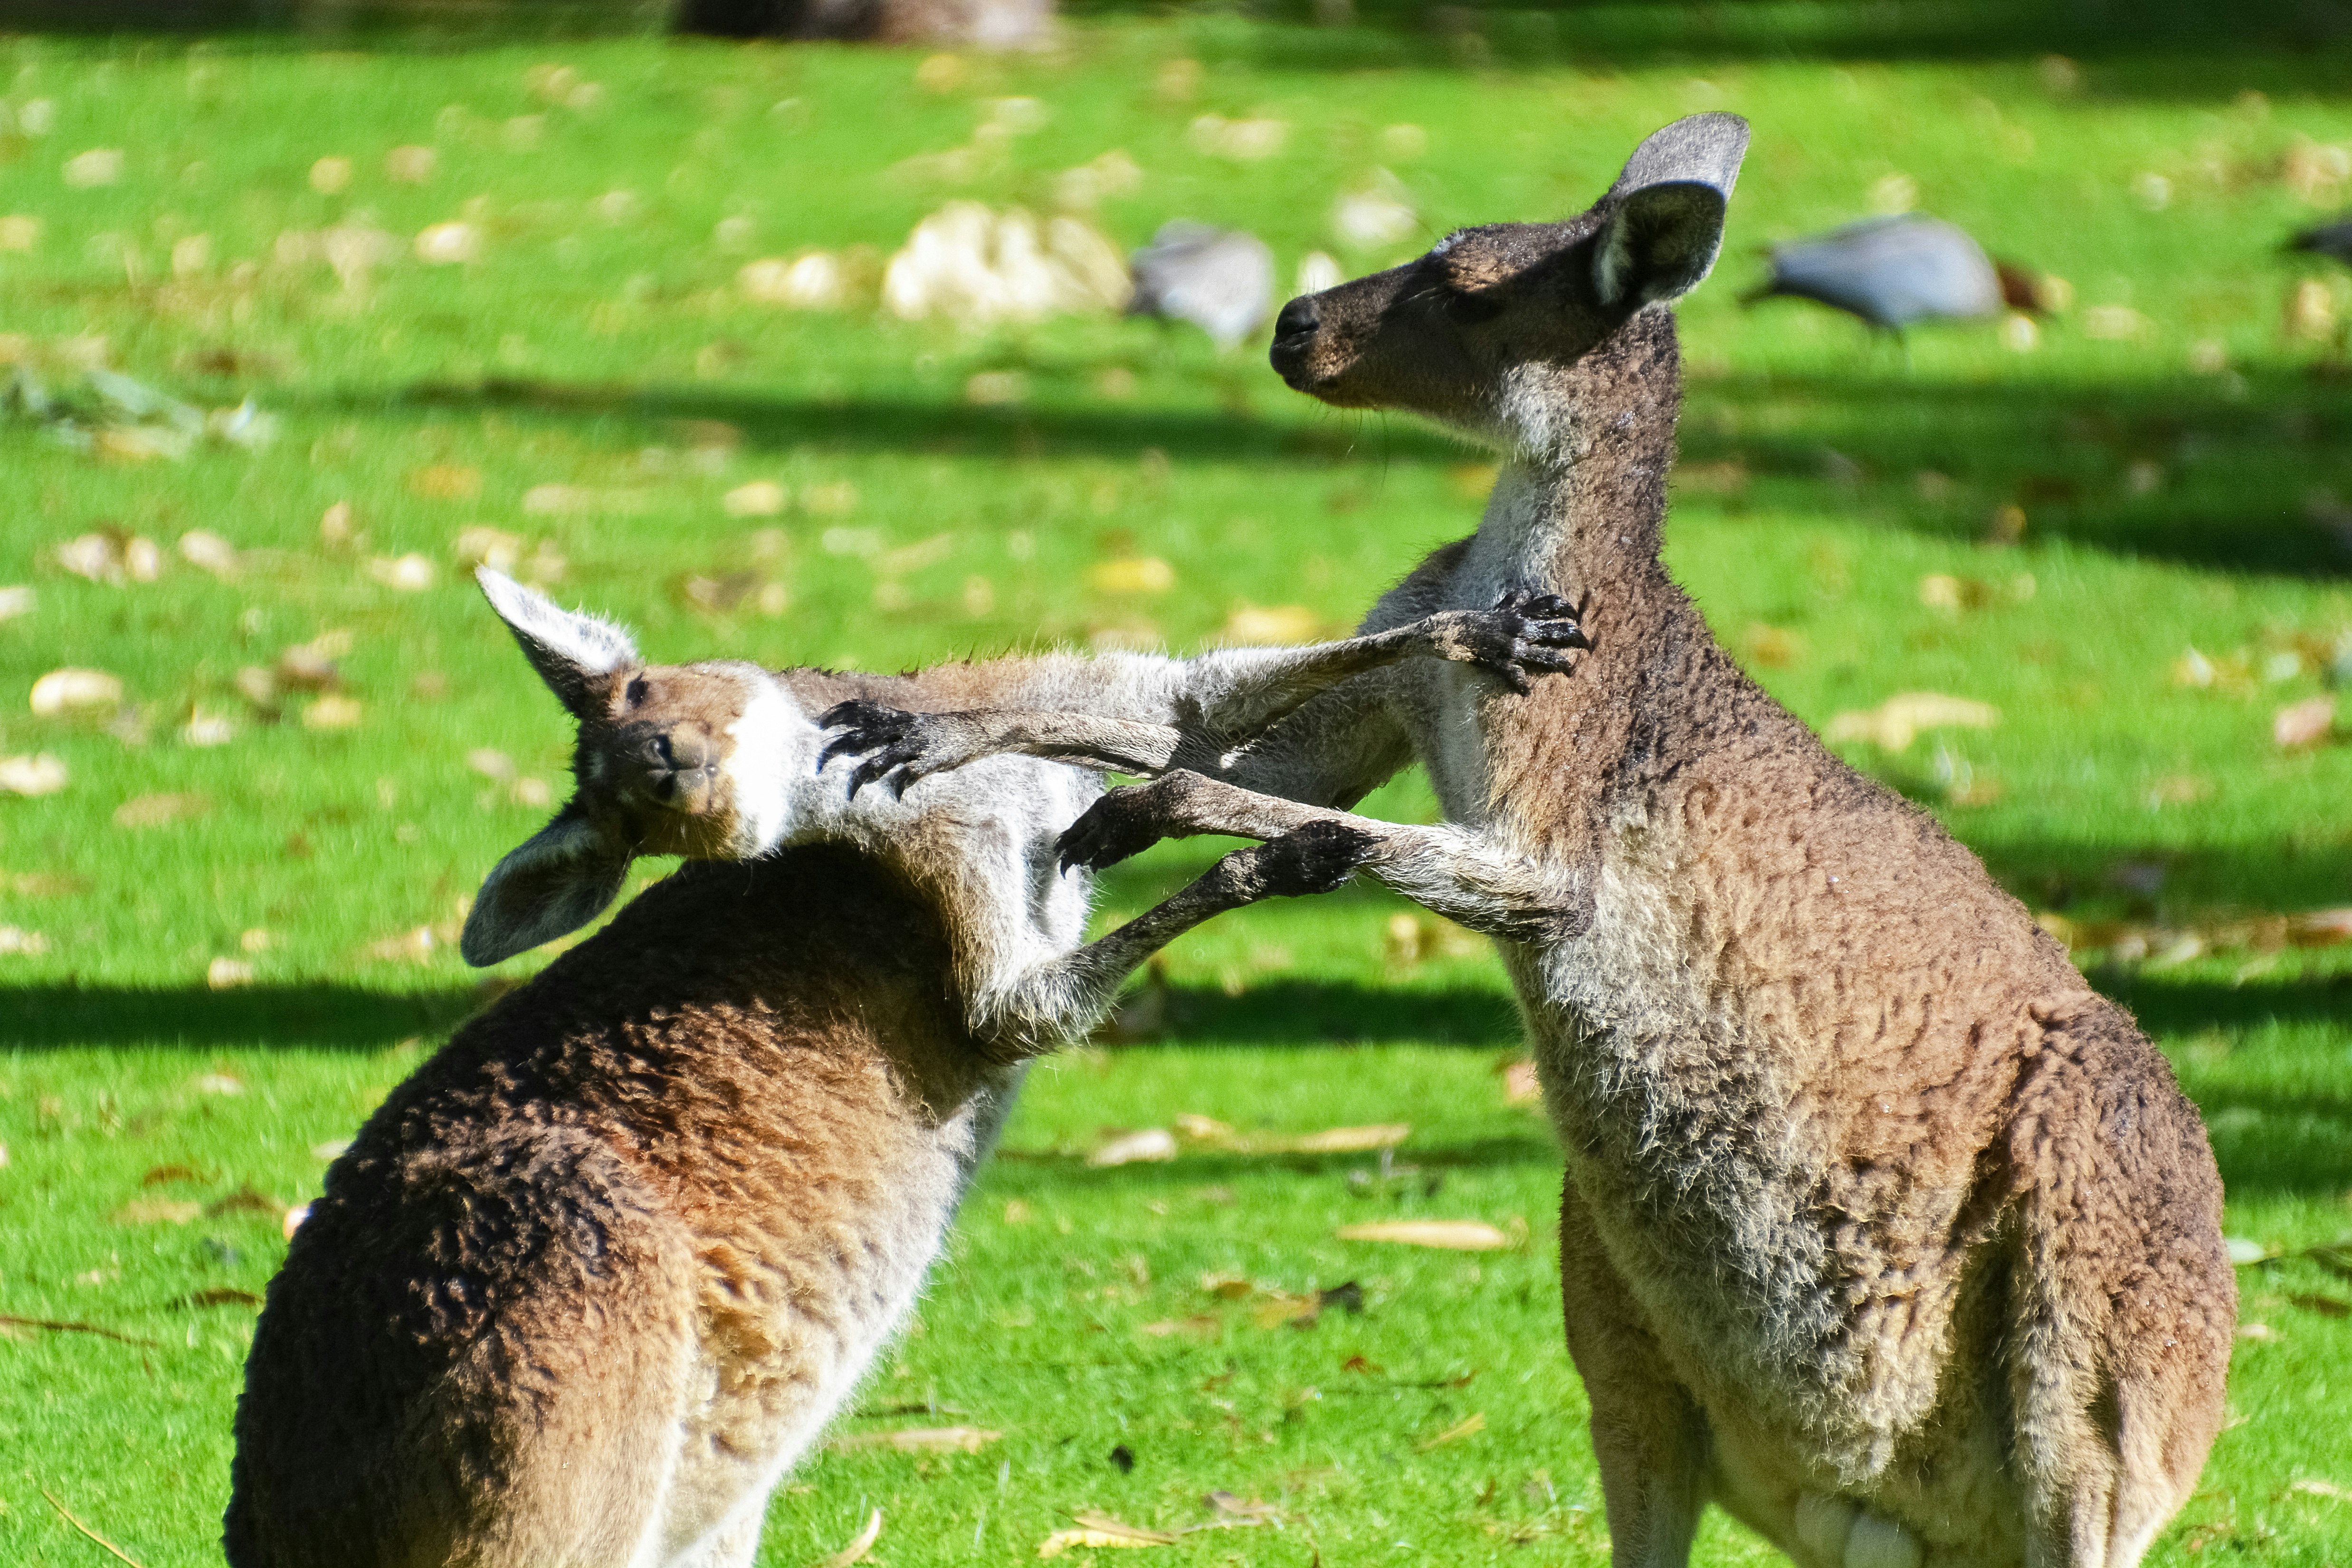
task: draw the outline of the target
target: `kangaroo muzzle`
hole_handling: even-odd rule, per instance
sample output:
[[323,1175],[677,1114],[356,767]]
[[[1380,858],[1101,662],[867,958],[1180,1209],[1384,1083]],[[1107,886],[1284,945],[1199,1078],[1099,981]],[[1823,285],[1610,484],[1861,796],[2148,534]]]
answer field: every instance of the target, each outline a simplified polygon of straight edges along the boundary
[[615,761],[623,793],[635,801],[684,815],[701,816],[719,808],[719,750],[698,727],[630,727],[622,737]]

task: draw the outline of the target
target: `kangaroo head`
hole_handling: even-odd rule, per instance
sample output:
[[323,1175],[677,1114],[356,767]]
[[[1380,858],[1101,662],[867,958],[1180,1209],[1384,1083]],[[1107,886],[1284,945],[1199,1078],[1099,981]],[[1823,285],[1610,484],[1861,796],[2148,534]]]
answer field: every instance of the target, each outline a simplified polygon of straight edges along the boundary
[[462,933],[461,952],[475,966],[490,964],[577,928],[597,915],[617,894],[631,860],[640,854],[677,854],[695,858],[750,858],[776,846],[790,813],[789,782],[799,772],[812,773],[817,729],[774,679],[753,664],[723,662],[647,666],[625,631],[604,621],[569,611],[486,567],[477,579],[531,664],[577,722],[573,797],[546,827],[499,862],[479,893]]
[[1685,118],[1654,133],[1638,147],[1610,191],[1587,212],[1561,223],[1498,225],[1459,230],[1414,262],[1290,301],[1277,319],[1270,360],[1290,386],[1337,406],[1403,409],[1429,415],[1504,445],[1549,445],[1551,434],[1524,409],[1533,387],[1612,342],[1645,308],[1685,294],[1709,273],[1720,246],[1725,213],[1748,142],[1748,123],[1736,114],[1712,113]]

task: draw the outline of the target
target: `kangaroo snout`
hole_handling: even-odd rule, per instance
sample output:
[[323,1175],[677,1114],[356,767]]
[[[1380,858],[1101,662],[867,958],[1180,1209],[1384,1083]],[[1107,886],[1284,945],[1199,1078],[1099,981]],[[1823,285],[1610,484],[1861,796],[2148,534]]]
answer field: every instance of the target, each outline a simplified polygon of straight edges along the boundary
[[717,801],[720,757],[719,748],[698,725],[633,725],[625,727],[615,748],[618,780],[625,793],[684,814],[701,815],[712,810]]
[[1301,296],[1286,303],[1276,319],[1269,358],[1273,368],[1295,390],[1306,390],[1300,379],[1307,373],[1308,354],[1323,319],[1316,296]]

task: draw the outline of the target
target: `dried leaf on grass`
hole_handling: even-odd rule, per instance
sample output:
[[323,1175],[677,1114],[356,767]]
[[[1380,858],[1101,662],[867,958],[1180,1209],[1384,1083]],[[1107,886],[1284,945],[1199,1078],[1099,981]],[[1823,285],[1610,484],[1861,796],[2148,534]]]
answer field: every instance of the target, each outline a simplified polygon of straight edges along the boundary
[[90,1323],[76,1321],[39,1319],[0,1313],[0,1330],[37,1330],[45,1332],[85,1333],[125,1343],[150,1348],[160,1348],[159,1342],[126,1334]]
[[113,712],[123,701],[124,685],[119,676],[96,669],[68,667],[50,671],[36,679],[29,695],[30,712],[39,717],[73,718],[100,716]]
[[2352,943],[2352,906],[2283,915],[2213,915],[2202,920],[2172,925],[2114,921],[2074,921],[2051,911],[2035,915],[2036,923],[2074,954],[2099,952],[2115,963],[2143,963],[2160,968],[2221,952],[2277,953],[2287,948],[2320,948]]
[[174,1304],[187,1309],[198,1309],[223,1306],[246,1306],[259,1310],[264,1304],[264,1299],[258,1293],[235,1287],[215,1286],[198,1290],[176,1300]]
[[363,949],[364,956],[375,961],[421,963],[429,962],[454,939],[454,934],[446,936],[432,925],[426,925],[374,941]]
[[1334,1233],[1338,1239],[1402,1244],[1444,1249],[1472,1251],[1507,1249],[1517,1243],[1509,1233],[1482,1222],[1453,1220],[1397,1220],[1362,1223],[1341,1227]]
[[1188,1113],[1176,1118],[1177,1129],[1188,1139],[1224,1153],[1249,1155],[1305,1155],[1370,1152],[1396,1147],[1410,1138],[1411,1124],[1387,1124],[1330,1128],[1302,1134],[1273,1133],[1240,1133],[1220,1120]]
[[136,1568],[143,1567],[120,1547],[79,1520],[54,1495],[46,1489],[41,1489],[41,1495],[73,1529],[101,1547],[115,1558]]
[[53,754],[44,753],[0,758],[0,791],[27,797],[44,796],[62,791],[69,783],[69,774],[62,761]]
[[1206,1493],[1202,1500],[1217,1514],[1229,1519],[1255,1523],[1266,1521],[1279,1517],[1280,1510],[1276,1505],[1254,1498],[1244,1500],[1229,1491],[1221,1489]]
[[1132,1526],[1112,1517],[1091,1511],[1078,1511],[1072,1516],[1079,1528],[1055,1531],[1038,1548],[1039,1558],[1055,1558],[1076,1547],[1111,1548],[1139,1548],[1174,1544],[1180,1537],[1173,1533]]
[[1223,1333],[1223,1321],[1213,1314],[1197,1314],[1184,1318],[1160,1321],[1141,1325],[1139,1332],[1152,1337],[1168,1337],[1180,1334],[1204,1339],[1214,1339]]
[[629,489],[606,489],[549,482],[533,486],[523,495],[521,507],[526,516],[625,516],[641,514],[654,506],[655,497],[648,491]]
[[2340,1500],[2352,1500],[2352,1490],[2315,1478],[2298,1479],[2289,1488],[2290,1492]]
[[1301,644],[1315,642],[1325,634],[1325,621],[1308,607],[1300,605],[1260,606],[1244,603],[1235,605],[1217,636],[1217,641],[1238,646]]
[[2336,713],[2336,697],[2332,695],[2322,695],[2282,707],[2274,716],[2273,728],[2274,743],[2283,749],[2295,749],[2314,746],[2326,739],[2331,733]]
[[1906,750],[1919,732],[1948,727],[1991,728],[2000,724],[2000,710],[1988,704],[1932,693],[1911,693],[1892,696],[1874,709],[1841,712],[1832,718],[1825,737],[1832,742],[1864,740],[1891,751]]
[[1474,1414],[1448,1429],[1426,1438],[1417,1445],[1417,1450],[1423,1452],[1466,1438],[1486,1429],[1487,1421],[1482,1412]]
[[1388,1124],[1361,1126],[1340,1127],[1288,1138],[1244,1138],[1244,1152],[1318,1154],[1367,1152],[1396,1147],[1407,1140],[1412,1130],[1410,1124]]
[[1087,1165],[1098,1168],[1110,1167],[1137,1163],[1159,1163],[1177,1158],[1178,1148],[1174,1135],[1164,1128],[1148,1128],[1114,1134],[1087,1156]]
[[135,798],[118,808],[111,818],[117,827],[132,830],[141,830],[195,820],[209,815],[213,808],[208,797],[191,793],[157,793]]
[[227,1213],[247,1212],[266,1214],[275,1217],[282,1214],[284,1206],[275,1198],[246,1186],[205,1206],[204,1212],[208,1217],[216,1217]]
[[881,1448],[906,1454],[946,1453],[951,1452],[976,1453],[1003,1437],[1002,1431],[962,1426],[931,1428],[908,1428],[892,1431],[846,1435],[835,1438],[829,1447],[845,1451]]
[[818,1561],[812,1568],[848,1568],[864,1559],[878,1539],[883,1524],[883,1511],[877,1508],[873,1510],[861,1531],[843,1549]]
[[184,1225],[199,1218],[204,1213],[203,1205],[193,1201],[162,1198],[138,1198],[120,1208],[112,1218],[119,1224],[167,1224]]
[[1148,595],[1166,592],[1175,586],[1177,577],[1171,566],[1160,558],[1143,557],[1102,561],[1088,569],[1086,574],[1087,584],[1097,592],[1118,595]]
[[399,591],[419,591],[431,588],[437,580],[438,570],[431,559],[414,551],[396,557],[375,557],[367,561],[366,573],[377,582]]

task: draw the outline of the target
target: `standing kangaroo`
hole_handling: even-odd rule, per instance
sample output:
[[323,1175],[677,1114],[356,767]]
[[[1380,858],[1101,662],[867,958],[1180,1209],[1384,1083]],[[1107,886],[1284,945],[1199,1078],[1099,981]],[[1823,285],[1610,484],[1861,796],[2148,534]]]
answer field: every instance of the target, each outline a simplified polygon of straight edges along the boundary
[[[1265,896],[1328,891],[1354,868],[1358,836],[1327,826],[1234,852],[1159,907],[1086,946],[1087,883],[1054,874],[1055,839],[1103,788],[1098,775],[1013,756],[978,765],[905,802],[886,791],[854,798],[808,710],[859,694],[1042,700],[1087,664],[1049,655],[887,681],[728,663],[648,667],[625,633],[485,571],[482,585],[542,677],[579,721],[573,800],[493,872],[467,920],[463,951],[487,963],[583,925],[610,902],[637,852],[755,859],[751,865],[690,864],[478,1019],[393,1093],[333,1166],[270,1291],[247,1364],[223,1541],[234,1568],[739,1568],[751,1562],[770,1493],[842,1404],[913,1302],[967,1181],[1010,1107],[1026,1059],[1088,1028],[1137,962],[1192,924]],[[1506,610],[1442,615],[1391,633],[1318,647],[1124,661],[1121,701],[1181,727],[1108,727],[1106,743],[1141,742],[1135,766],[1223,755],[1230,741],[1343,674],[1418,653],[1479,661],[1507,685],[1562,665],[1576,631]]]
[[[1289,385],[1339,407],[1409,409],[1498,444],[1507,459],[1475,536],[1436,551],[1371,612],[1367,632],[1513,592],[1576,600],[1595,645],[1570,677],[1502,693],[1432,664],[1375,671],[1309,703],[1221,770],[1181,769],[1100,800],[1064,840],[1067,859],[1100,867],[1170,833],[1270,835],[1331,821],[1366,835],[1365,871],[1501,940],[1566,1155],[1560,1257],[1568,1344],[1587,1390],[1613,1552],[1620,1568],[1680,1565],[1711,1500],[1811,1568],[1921,1568],[1927,1564],[2129,1568],[2190,1491],[2221,1423],[2236,1291],[2220,1229],[2221,1188],[2200,1121],[2153,1046],[1935,821],[1845,765],[1734,665],[1659,559],[1681,388],[1671,301],[1710,271],[1748,134],[1743,120],[1712,113],[1654,133],[1596,205],[1566,222],[1459,230],[1415,262],[1289,303],[1278,319],[1271,360]],[[1476,847],[1340,811],[1416,756]],[[984,749],[956,722],[866,714],[856,742],[915,770]]]

